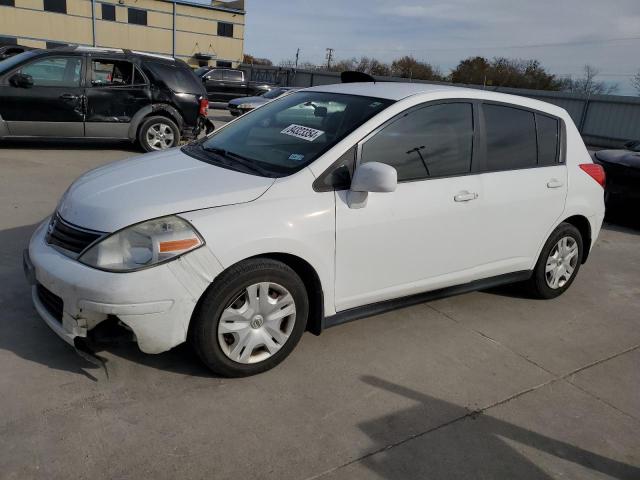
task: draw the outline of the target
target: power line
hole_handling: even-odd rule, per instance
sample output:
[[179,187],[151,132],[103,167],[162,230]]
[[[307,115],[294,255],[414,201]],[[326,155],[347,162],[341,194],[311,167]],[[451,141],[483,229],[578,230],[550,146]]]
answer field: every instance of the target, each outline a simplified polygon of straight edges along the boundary
[[[486,49],[490,50],[540,48],[567,46],[589,46],[620,41],[630,41],[640,40],[640,36],[629,36],[625,37],[610,38],[595,40],[590,40],[559,42],[532,44],[510,45],[501,46],[497,45],[487,46],[480,46],[476,45],[470,46],[446,47],[429,47],[416,49],[414,48],[407,48],[387,49],[371,47],[367,48],[341,48],[341,50],[348,51],[364,51],[387,52],[418,52],[466,50],[471,49],[479,50]],[[309,47],[308,50],[321,50],[320,48]],[[333,52],[334,49],[329,49]]]

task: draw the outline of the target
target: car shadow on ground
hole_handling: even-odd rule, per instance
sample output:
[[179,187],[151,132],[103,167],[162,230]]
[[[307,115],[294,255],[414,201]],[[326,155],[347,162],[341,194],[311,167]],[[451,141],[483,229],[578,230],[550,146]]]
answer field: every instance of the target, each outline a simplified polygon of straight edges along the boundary
[[17,139],[3,140],[0,144],[0,149],[59,150],[120,150],[133,152],[141,154],[144,153],[139,146],[129,141],[117,140],[97,140],[89,139],[67,140],[40,138],[36,139],[31,138],[27,139]]
[[[475,412],[468,409],[377,377],[366,376],[360,378],[363,382],[385,392],[394,394],[415,402],[415,406],[359,424],[359,428],[370,438],[375,446],[374,451],[364,455],[358,462],[382,478],[394,480],[400,478],[413,479],[488,478],[549,479],[554,477],[519,452],[523,446],[537,451],[529,457],[539,459],[541,453],[617,479],[640,479],[640,468],[618,461],[479,412]],[[396,426],[403,425],[415,426],[429,424],[433,418],[433,426],[394,443],[388,444],[388,432]],[[441,419],[448,419],[443,425]]]

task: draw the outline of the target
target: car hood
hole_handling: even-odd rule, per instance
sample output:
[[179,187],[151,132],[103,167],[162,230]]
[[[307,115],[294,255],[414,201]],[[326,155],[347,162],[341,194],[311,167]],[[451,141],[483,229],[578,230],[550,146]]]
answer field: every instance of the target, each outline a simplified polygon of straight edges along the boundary
[[640,169],[640,153],[626,150],[602,150],[595,153],[596,159],[607,163],[615,164],[636,169]]
[[263,98],[259,96],[254,96],[252,97],[246,97],[234,99],[230,101],[229,100],[229,105],[233,105],[236,106],[247,103],[256,104],[262,104],[267,102],[269,100]]
[[273,183],[275,179],[251,175],[219,167],[197,160],[175,148],[166,151],[147,154],[101,167],[84,174],[71,185],[59,203],[58,212],[66,221],[84,228],[106,232],[112,232],[138,222],[162,216],[194,210],[250,202],[261,196]]

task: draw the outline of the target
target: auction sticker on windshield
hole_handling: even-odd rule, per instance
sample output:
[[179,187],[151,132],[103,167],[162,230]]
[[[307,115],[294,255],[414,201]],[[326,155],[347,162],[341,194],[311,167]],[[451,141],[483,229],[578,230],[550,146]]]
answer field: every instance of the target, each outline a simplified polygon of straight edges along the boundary
[[291,124],[280,132],[283,134],[291,136],[302,139],[308,141],[313,141],[319,137],[324,134],[324,131],[318,130],[312,128],[299,125],[295,124]]

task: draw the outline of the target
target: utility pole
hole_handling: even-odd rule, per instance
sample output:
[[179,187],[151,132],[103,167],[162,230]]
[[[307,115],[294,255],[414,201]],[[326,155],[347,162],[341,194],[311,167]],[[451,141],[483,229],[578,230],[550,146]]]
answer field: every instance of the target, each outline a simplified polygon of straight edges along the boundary
[[297,69],[298,65],[300,50],[300,48],[298,48],[296,53],[295,62],[295,69]]
[[327,68],[330,69],[331,67],[331,62],[333,55],[334,49],[332,48],[326,48],[327,54],[326,53],[327,64]]

